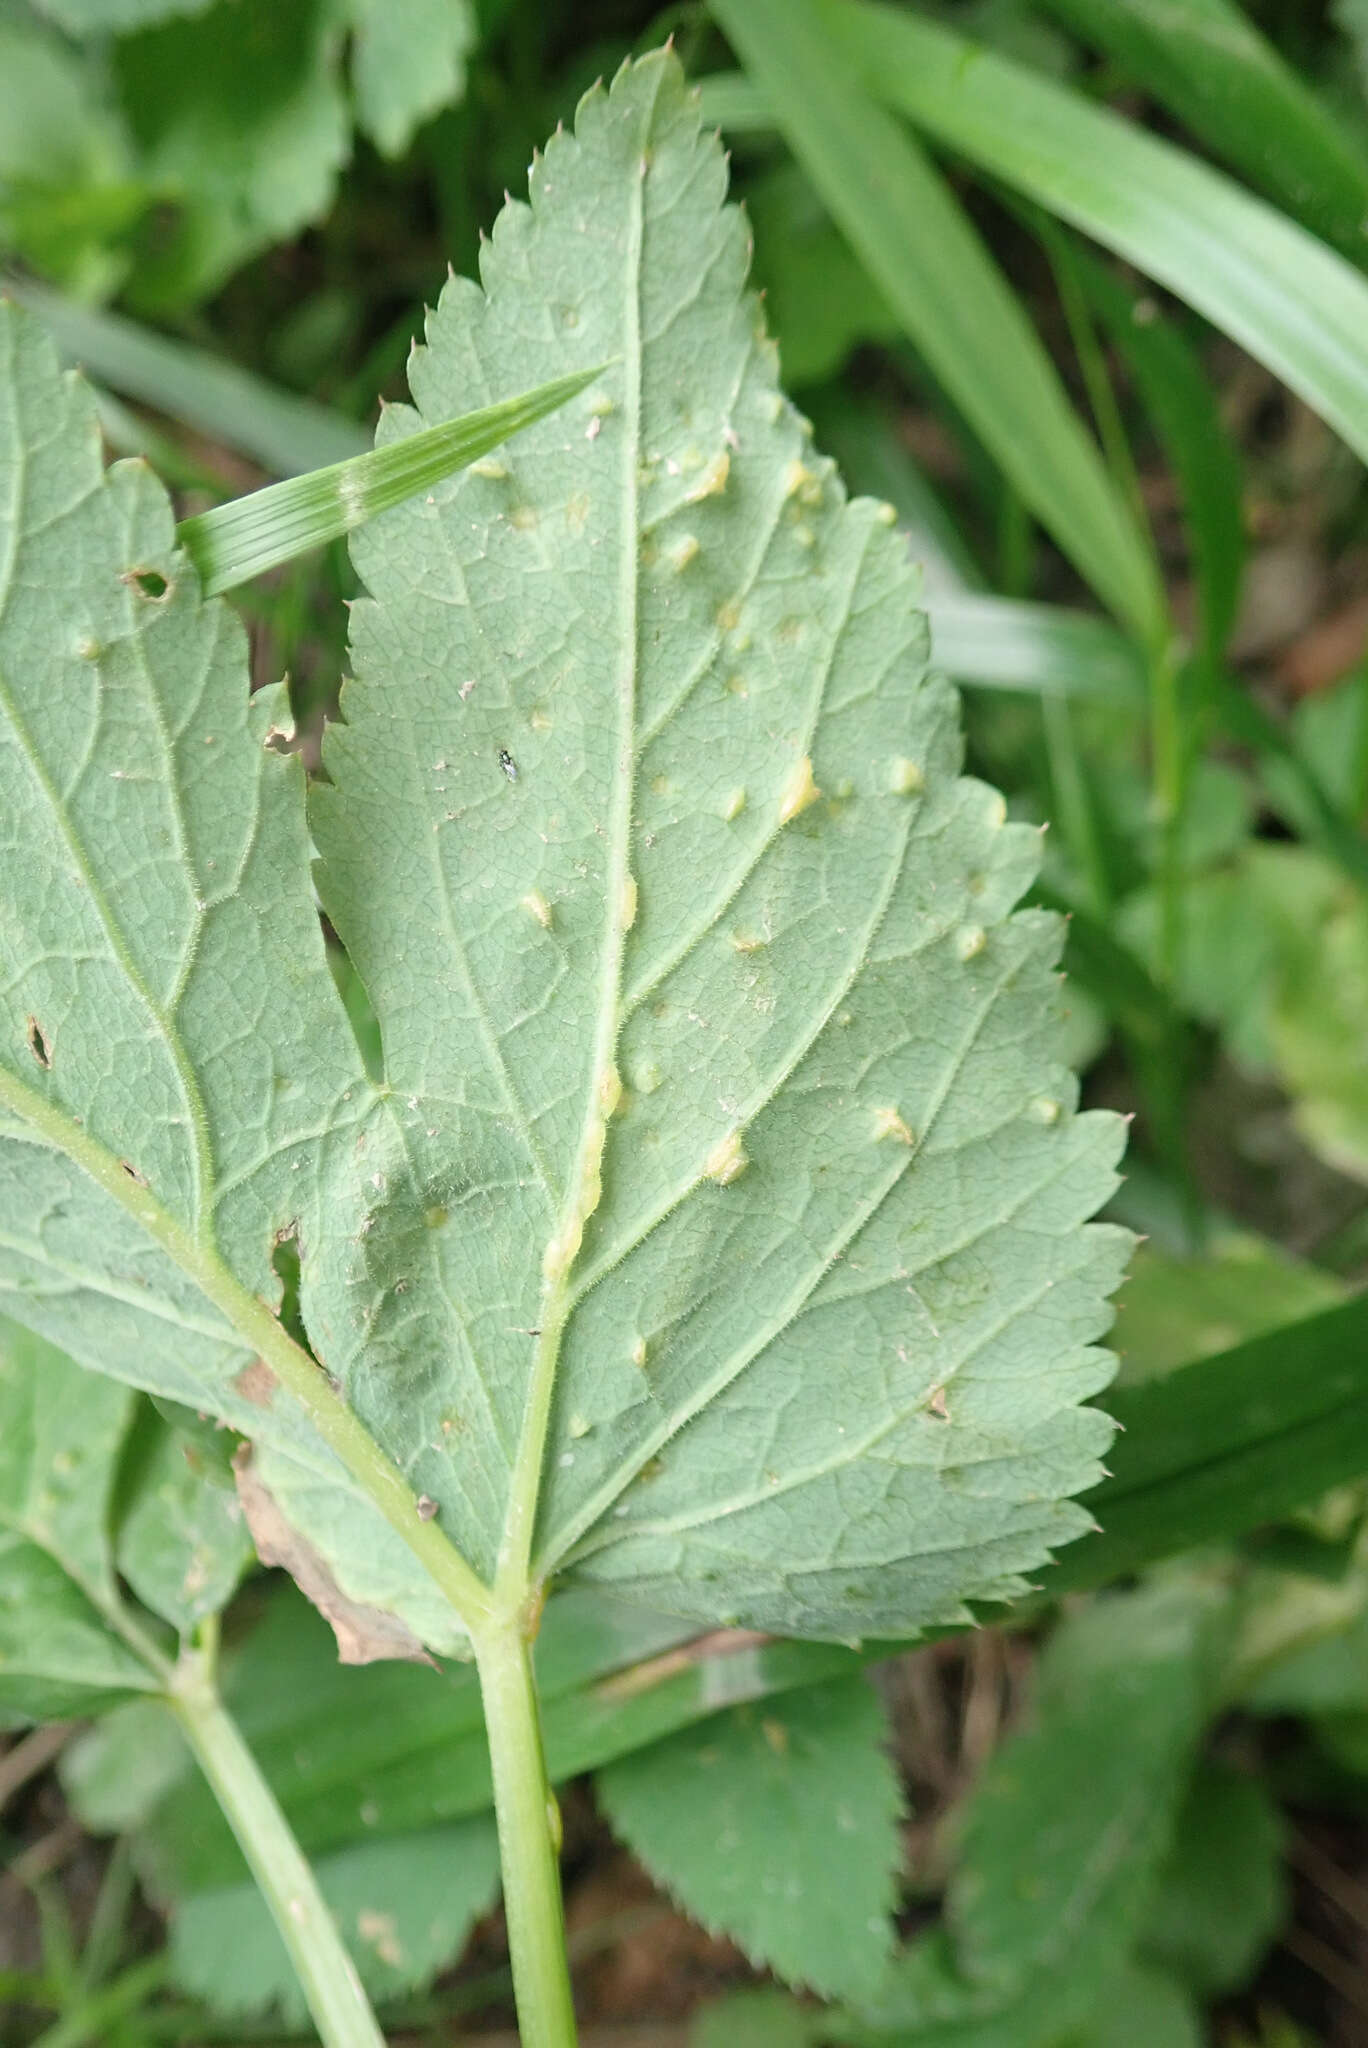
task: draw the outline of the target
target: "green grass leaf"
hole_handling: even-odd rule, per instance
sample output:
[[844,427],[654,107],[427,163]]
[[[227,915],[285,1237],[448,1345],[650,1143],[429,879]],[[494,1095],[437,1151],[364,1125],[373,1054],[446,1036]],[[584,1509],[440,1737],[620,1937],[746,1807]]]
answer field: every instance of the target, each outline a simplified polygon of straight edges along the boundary
[[1368,1308],[1361,1297],[1278,1329],[1154,1381],[1112,1392],[1108,1404],[1123,1427],[1109,1456],[1114,1475],[1087,1497],[1103,1533],[1050,1571],[1050,1593],[1103,1583],[1149,1562],[1271,1523],[1368,1471],[1368,1350]]
[[6,275],[0,282],[4,295],[27,307],[50,333],[64,358],[116,390],[260,462],[268,471],[287,477],[364,455],[370,444],[365,431],[341,415],[278,388],[224,358],[169,337],[119,315],[86,306],[26,279]]
[[882,1747],[888,1732],[876,1692],[858,1676],[805,1689],[759,1707],[734,1708],[599,1771],[596,1792],[613,1828],[653,1876],[699,1922],[737,1942],[756,1964],[829,1997],[859,1999],[873,1988],[891,1959],[892,1915],[901,1856],[899,1783]]
[[550,414],[592,382],[599,373],[599,366],[553,380],[525,394],[481,408],[330,467],[284,481],[181,522],[176,537],[197,570],[206,597],[220,594],[354,529],[491,452],[511,436]]
[[947,147],[1036,200],[1174,291],[1283,379],[1363,457],[1368,449],[1368,281],[1317,239],[1195,158],[1063,87],[923,19],[859,0],[821,15],[834,47],[857,64],[870,89]]
[[760,87],[778,124],[825,204],[936,375],[1024,500],[1107,603],[1144,640],[1162,635],[1162,599],[1150,551],[1068,399],[1038,336],[950,190],[910,136],[869,100],[843,47],[828,33],[814,0],[716,0],[712,10]]
[[1178,328],[1147,296],[1122,283],[1110,269],[1075,246],[1068,253],[1083,293],[1097,311],[1134,382],[1181,492],[1199,606],[1200,648],[1210,674],[1219,668],[1238,608],[1245,561],[1243,478],[1241,461],[1220,413],[1217,396],[1198,356]]
[[1133,709],[1144,703],[1145,667],[1133,643],[1102,619],[1068,608],[985,595],[931,597],[927,605],[934,662],[958,682],[986,687],[1120,702]]
[[1316,233],[1360,264],[1368,254],[1368,157],[1359,140],[1281,57],[1235,0],[1169,0],[1160,10],[1149,0],[1042,0],[1043,8],[1113,62],[1125,80],[1150,92],[1196,136]]

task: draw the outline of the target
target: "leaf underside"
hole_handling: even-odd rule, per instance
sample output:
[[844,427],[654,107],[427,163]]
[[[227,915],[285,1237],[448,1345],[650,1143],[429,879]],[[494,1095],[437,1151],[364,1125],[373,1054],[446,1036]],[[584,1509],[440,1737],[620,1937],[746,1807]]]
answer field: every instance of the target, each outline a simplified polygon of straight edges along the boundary
[[[927,674],[914,572],[879,506],[850,503],[783,396],[745,276],[748,234],[673,57],[629,65],[532,167],[530,205],[509,203],[482,255],[483,285],[449,283],[411,366],[414,407],[386,414],[386,439],[579,367],[614,363],[585,393],[490,460],[366,528],[352,543],[369,597],[353,613],[353,671],[310,809],[322,898],[379,1019],[386,1080],[370,1084],[328,972],[312,897],[298,765],[269,744],[279,696],[248,697],[241,630],[174,556],[164,494],[131,464],[100,480],[93,414],[22,315],[0,310],[0,488],[10,492],[0,625],[0,1286],[13,1313],[118,1376],[223,1416],[256,1440],[258,1474],[352,1598],[394,1610],[437,1648],[460,1638],[438,1595],[202,1291],[211,1269],[273,1301],[272,1242],[296,1235],[308,1337],[354,1409],[486,1581],[533,1509],[532,1575],[571,1571],[686,1616],[840,1639],[958,1619],[968,1599],[1000,1598],[1089,1520],[1067,1497],[1095,1481],[1109,1424],[1083,1403],[1111,1374],[1100,1338],[1129,1240],[1085,1221],[1112,1190],[1120,1120],[1075,1112],[1075,1084],[1055,1058],[1057,921],[1009,911],[1034,874],[1038,842],[984,785],[962,778],[954,692]],[[174,1261],[139,1218],[157,1212],[194,1248]],[[120,579],[136,565],[168,579],[166,596]],[[138,1178],[92,1180],[94,1150]]]

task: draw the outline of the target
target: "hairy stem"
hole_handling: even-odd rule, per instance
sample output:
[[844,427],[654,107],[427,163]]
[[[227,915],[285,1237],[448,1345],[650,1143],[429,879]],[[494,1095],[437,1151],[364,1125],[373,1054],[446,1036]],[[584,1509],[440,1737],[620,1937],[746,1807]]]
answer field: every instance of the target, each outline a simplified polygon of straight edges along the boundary
[[530,1648],[520,1625],[511,1621],[474,1639],[491,1761],[503,1877],[505,1909],[522,2048],[575,2048],[576,2032],[568,1969],[558,1861],[560,1814],[547,1778]]
[[311,1870],[267,1782],[219,1698],[213,1680],[210,1654],[203,1647],[184,1654],[167,1699],[234,1833],[277,1926],[303,1990],[324,2048],[386,2048],[354,1966]]

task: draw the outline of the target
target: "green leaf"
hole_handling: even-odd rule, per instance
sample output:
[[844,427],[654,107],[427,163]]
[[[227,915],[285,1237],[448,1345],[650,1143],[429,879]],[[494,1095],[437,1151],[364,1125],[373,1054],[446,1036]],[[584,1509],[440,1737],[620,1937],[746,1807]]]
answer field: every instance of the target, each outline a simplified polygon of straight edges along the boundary
[[1268,1331],[1291,1324],[1343,1299],[1346,1289],[1334,1277],[1258,1235],[1231,1229],[1216,1233],[1199,1255],[1185,1256],[1148,1243],[1137,1250],[1120,1303],[1112,1340],[1122,1361],[1122,1383],[1132,1383],[1191,1364]]
[[[22,315],[5,312],[0,446],[9,451],[11,580],[0,618],[9,855],[3,863],[3,1281],[19,1312],[91,1361],[232,1424],[256,1445],[241,1484],[259,1549],[290,1564],[357,1656],[465,1647],[472,1625],[564,1569],[685,1615],[835,1639],[956,1621],[970,1599],[1004,1598],[1087,1521],[1067,1496],[1094,1480],[1109,1424],[1084,1403],[1112,1370],[1098,1346],[1128,1236],[1084,1221],[1113,1188],[1120,1119],[1075,1113],[1076,1087],[1055,1056],[1057,920],[1008,912],[1034,874],[1038,842],[983,785],[961,780],[954,694],[927,678],[913,572],[880,507],[850,504],[780,395],[743,286],[746,235],[675,61],[664,54],[625,70],[533,168],[533,205],[504,212],[483,258],[487,292],[453,281],[412,366],[416,409],[388,415],[384,447],[499,387],[615,365],[492,466],[447,481],[357,539],[370,598],[354,612],[354,669],[312,814],[324,900],[379,1021],[386,1083],[372,1086],[327,969],[281,692],[247,695],[242,634],[174,554],[166,499],[135,464],[101,478],[89,403]],[[275,1321],[274,1245],[298,1239],[303,1320],[328,1377]]]
[[26,279],[5,276],[2,291],[32,311],[53,336],[62,355],[112,387],[261,462],[271,472],[285,476],[317,469],[367,452],[366,433],[339,414],[281,390],[227,360],[110,313],[79,304]]
[[106,246],[127,232],[153,197],[136,175],[125,127],[109,100],[96,67],[34,21],[21,15],[0,20],[0,248],[41,266],[52,276],[86,293],[115,289],[122,276],[123,261]]
[[1239,457],[1219,411],[1217,396],[1196,354],[1177,327],[1149,298],[1120,282],[1107,267],[1074,248],[1070,257],[1084,292],[1100,314],[1131,375],[1180,487],[1197,589],[1203,655],[1213,671],[1221,661],[1238,607],[1245,559],[1243,481]]
[[146,1453],[138,1475],[138,1489],[118,1528],[117,1559],[119,1572],[140,1600],[188,1636],[203,1619],[225,1608],[254,1555],[237,1494],[205,1470],[205,1463],[174,1430],[152,1417],[150,1453]]
[[[1036,200],[1166,285],[1276,373],[1365,457],[1368,452],[1368,281],[1314,237],[1191,156],[1059,85],[913,15],[855,0],[848,7],[822,7],[834,51],[857,63],[871,89],[948,147]],[[756,0],[729,0],[750,10]]]
[[716,0],[712,10],[763,91],[784,134],[830,212],[935,373],[1023,498],[1105,600],[1143,640],[1162,635],[1162,598],[1150,552],[1080,422],[1020,304],[946,185],[909,136],[866,98],[847,53],[826,33],[815,0]]
[[[450,284],[411,369],[417,414],[388,416],[386,441],[448,411],[492,374],[538,378],[579,361],[621,358],[594,397],[521,436],[499,477],[467,474],[355,540],[370,600],[353,611],[353,669],[311,813],[324,902],[376,1009],[403,1148],[369,1151],[354,1233],[304,1265],[304,1315],[335,1373],[481,1575],[536,1522],[533,1572],[575,1571],[694,1616],[827,1636],[950,1618],[969,1589],[1010,1591],[1024,1564],[1076,1524],[1056,1500],[1088,1470],[1106,1425],[1075,1405],[1108,1371],[1092,1346],[1125,1242],[1077,1228],[1110,1181],[1116,1124],[1072,1115],[1073,1089],[1047,1053],[1055,922],[1004,914],[1032,873],[1036,844],[978,784],[956,782],[952,698],[925,677],[910,567],[876,506],[850,505],[783,402],[739,291],[746,252],[740,217],[720,210],[722,163],[669,61],[647,60],[581,108],[578,139],[557,138],[533,173],[534,206],[504,213],[484,260],[487,296]],[[352,1538],[268,1459],[262,1477],[323,1547]],[[564,277],[551,321],[529,315],[525,275]],[[470,869],[471,828],[498,856]]]
[[861,341],[893,339],[900,331],[899,323],[868,271],[836,228],[798,165],[786,162],[747,187],[745,206],[755,234],[755,280],[764,295],[767,321],[778,342],[784,379],[792,388],[819,382],[840,370],[851,350]]
[[960,1968],[970,1983],[1020,1988],[1028,1978],[1067,1966],[1080,1939],[1101,1940],[1124,1951],[1141,1922],[1172,1834],[1190,1760],[1211,1702],[1210,1640],[1221,1619],[1220,1598],[1178,1584],[1105,1599],[1060,1626],[1040,1667],[1031,1720],[996,1750],[973,1794],[960,1827],[960,1859],[947,1895],[946,1916]]
[[1102,619],[1063,607],[975,594],[931,597],[927,607],[934,660],[960,683],[1122,702],[1133,707],[1144,703],[1144,667],[1135,645]]
[[124,1834],[143,1824],[161,1799],[193,1765],[176,1719],[164,1699],[139,1699],[110,1710],[65,1748],[58,1766],[65,1797],[83,1827],[93,1834]]
[[1368,158],[1356,139],[1285,62],[1234,0],[1168,0],[1159,8],[1150,0],[1042,0],[1043,7],[1116,64],[1123,76],[1148,90],[1197,136],[1316,233],[1360,263],[1368,252]]
[[213,0],[33,0],[35,4],[70,34],[78,36],[120,33],[157,24],[177,16],[204,13]]
[[[490,1908],[498,1888],[498,1845],[492,1815],[446,1828],[355,1845],[317,1859],[314,1872],[369,1995],[378,2002],[423,1988],[458,1959],[476,1917]],[[170,1947],[172,1975],[179,1988],[225,2016],[238,2017],[273,2009],[292,2030],[305,2024],[307,2009],[298,1979],[257,1885],[247,1882],[224,1890],[197,1893],[179,1902],[172,1915]]]
[[899,1863],[901,1788],[882,1748],[887,1732],[878,1697],[866,1681],[856,1677],[806,1689],[759,1708],[735,1708],[624,1759],[597,1774],[598,1796],[614,1829],[653,1876],[701,1923],[737,1942],[756,1964],[829,1997],[859,1998],[874,1987],[889,1961]]
[[204,296],[258,249],[293,234],[326,211],[350,147],[350,123],[336,61],[340,32],[329,0],[296,0],[287,7],[270,0],[234,0],[191,17],[169,20],[116,43],[113,64],[145,177],[179,202],[178,220],[163,246],[145,252],[132,282],[137,306],[152,309]]
[[350,531],[488,453],[527,426],[548,415],[592,382],[600,372],[594,368],[549,382],[528,393],[477,410],[330,467],[284,481],[179,523],[176,537],[198,572],[205,596],[219,594]]
[[414,1497],[265,1306],[279,1294],[271,1253],[291,1233],[316,1244],[334,1213],[324,1191],[332,1159],[349,1150],[376,1101],[326,963],[309,877],[299,766],[278,753],[290,730],[283,689],[247,696],[245,639],[232,615],[202,607],[187,562],[175,552],[166,495],[137,463],[103,476],[89,393],[58,373],[48,341],[25,314],[0,305],[0,437],[11,493],[0,526],[0,732],[0,811],[9,837],[3,867],[5,991],[0,1018],[0,1292],[21,1318],[86,1363],[291,1448],[319,1473],[364,1468],[368,1493],[443,1571],[468,1581],[439,1535],[416,1523]]
[[407,149],[417,125],[463,96],[466,62],[476,37],[476,14],[469,0],[411,0],[401,9],[384,0],[344,0],[352,26],[351,84],[358,123],[386,156],[398,157]]
[[1076,1584],[1099,1584],[1165,1556],[1257,1528],[1315,1500],[1328,1489],[1368,1473],[1368,1346],[1368,1305],[1359,1297],[1160,1379],[1113,1392],[1108,1403],[1123,1428],[1109,1456],[1115,1474],[1087,1498],[1105,1532],[1050,1571],[1050,1591],[1057,1594]]
[[1253,1974],[1284,1916],[1286,1901],[1281,1866],[1283,1831],[1280,1815],[1262,1781],[1216,1763],[1206,1763],[1194,1778],[1178,1821],[1176,1839],[1163,1871],[1141,1944],[1146,1955],[1184,1981],[1204,2000],[1236,1990]]
[[131,1394],[111,1382],[92,1378],[38,1338],[0,1321],[0,1709],[40,1721],[93,1712],[128,1694],[154,1689],[158,1679],[118,1629],[118,1597],[108,1532],[116,1463],[133,1404]]
[[851,2032],[862,2043],[888,2033],[948,2048],[1052,2048],[1059,2042],[1104,2042],[1116,1986],[1156,1888],[1196,1746],[1212,1702],[1213,1657],[1226,1625],[1224,1595],[1176,1582],[1100,1600],[1060,1624],[1038,1666],[1029,1718],[998,1746],[960,1813],[942,1926],[907,1947]]
[[781,1991],[769,1989],[745,1989],[702,2007],[693,2019],[688,2036],[689,2048],[806,2048],[829,2037],[824,2015],[804,2006]]

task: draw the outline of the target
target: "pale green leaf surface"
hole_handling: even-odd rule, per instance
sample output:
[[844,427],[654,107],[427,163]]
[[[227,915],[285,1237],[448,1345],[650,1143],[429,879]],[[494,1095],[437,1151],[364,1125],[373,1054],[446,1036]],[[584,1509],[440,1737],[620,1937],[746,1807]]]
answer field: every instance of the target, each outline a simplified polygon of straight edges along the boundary
[[108,1617],[118,1600],[108,1528],[116,1461],[133,1406],[125,1388],[85,1374],[49,1345],[8,1323],[0,1323],[0,1707],[39,1720],[85,1712],[156,1683],[144,1662],[120,1639]]
[[119,1524],[116,1553],[119,1572],[140,1600],[185,1633],[227,1604],[254,1554],[236,1492],[205,1474],[202,1461],[172,1429],[158,1423],[152,1450],[138,1477],[138,1490]]
[[[1082,1223],[1112,1189],[1119,1122],[1073,1115],[1074,1085],[1053,1055],[1055,921],[1006,915],[1035,870],[1036,842],[980,784],[959,781],[954,696],[923,676],[924,635],[902,544],[873,505],[849,505],[782,399],[743,284],[746,236],[672,58],[630,69],[534,167],[534,206],[507,209],[484,256],[488,292],[450,285],[413,372],[419,414],[391,414],[387,441],[506,383],[617,365],[498,460],[401,509],[357,546],[373,598],[356,615],[356,672],[314,815],[327,901],[380,1021],[389,1101],[377,1106],[328,972],[310,890],[296,762],[277,757],[280,692],[246,698],[242,635],[227,613],[199,605],[161,494],[136,464],[101,477],[92,408],[21,314],[5,310],[1,434],[10,497],[0,630],[6,820],[0,1275],[18,1314],[94,1363],[251,1434],[262,1473],[353,1595],[405,1612],[437,1647],[460,1638],[449,1609],[411,1561],[407,1480],[481,1575],[536,1528],[535,1570],[565,1564],[677,1612],[835,1637],[957,1618],[967,1597],[1002,1597],[1087,1518],[1064,1497],[1093,1480],[1108,1424],[1078,1404],[1109,1376],[1100,1336],[1127,1239]],[[276,1299],[271,1246],[286,1231],[301,1241],[305,1321],[331,1373],[399,1471],[362,1461],[402,1539],[344,1479],[293,1401],[249,1372],[262,1301]],[[339,1443],[308,1369],[295,1391]]]
[[[378,2001],[425,1987],[442,1969],[455,1962],[476,1917],[492,1904],[498,1884],[498,1845],[492,1814],[424,1833],[358,1844],[316,1859],[315,1875],[369,1995]],[[172,1974],[180,1989],[200,1999],[216,2012],[238,2016],[274,2008],[289,2027],[302,2027],[308,2013],[298,1979],[260,1890],[251,1882],[191,1896],[178,1904],[171,1921],[170,1954]]]
[[400,156],[407,147],[417,126],[442,108],[460,100],[464,87],[466,61],[476,38],[476,15],[470,0],[409,0],[402,8],[387,0],[344,0],[353,28],[351,83],[358,123],[386,156]]
[[882,1746],[888,1733],[877,1693],[859,1676],[811,1688],[758,1706],[733,1709],[614,1763],[596,1776],[598,1796],[616,1833],[693,1918],[738,1943],[755,1963],[828,1996],[858,1999],[876,1983],[890,1958],[900,1845],[901,1791]]
[[298,765],[264,745],[286,708],[278,689],[247,698],[245,637],[231,613],[201,606],[187,564],[173,550],[170,505],[140,463],[101,473],[98,430],[87,391],[58,372],[49,342],[26,314],[0,306],[0,867],[0,1294],[15,1315],[87,1364],[194,1408],[209,1407],[252,1437],[276,1435],[317,1459],[322,1449],[298,1409],[251,1380],[235,1384],[254,1351],[204,1293],[222,1281],[273,1300],[272,1244],[291,1229],[308,1242],[323,1228],[329,1132],[346,1145],[373,1097],[329,973],[309,884]]
[[[924,676],[924,636],[904,547],[872,504],[849,504],[779,394],[744,282],[746,233],[672,58],[627,69],[533,167],[531,205],[506,208],[482,257],[485,289],[450,283],[411,368],[416,412],[389,414],[386,435],[414,430],[510,379],[526,383],[617,358],[592,392],[518,438],[491,473],[466,472],[357,537],[355,557],[371,596],[353,612],[354,670],[312,809],[324,901],[377,1011],[396,1124],[369,1143],[352,1195],[334,1182],[334,1233],[304,1269],[304,1314],[330,1368],[480,1574],[493,1570],[521,1438],[520,1510],[535,1492],[539,1406],[555,1383],[533,1567],[577,1570],[677,1612],[823,1636],[908,1628],[961,1614],[965,1596],[1009,1595],[1050,1547],[1086,1525],[1062,1498],[1092,1477],[1108,1425],[1077,1404],[1107,1380],[1105,1299],[1126,1254],[1123,1234],[1079,1227],[1112,1186],[1118,1123],[1074,1114],[1073,1083],[1050,1055],[1058,926],[1042,915],[1005,916],[1035,869],[1036,842],[982,785],[961,780],[953,694]],[[347,1573],[371,1567],[314,1498],[289,1508]]]

